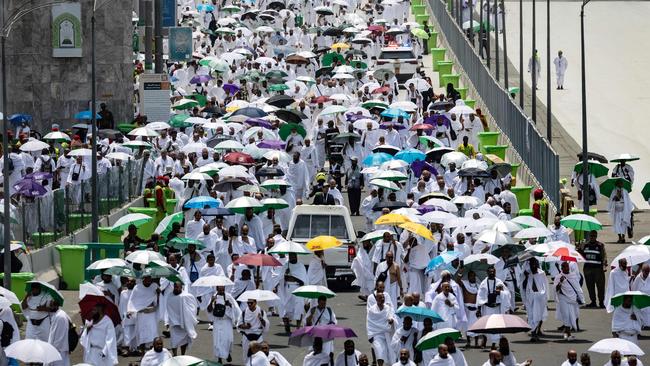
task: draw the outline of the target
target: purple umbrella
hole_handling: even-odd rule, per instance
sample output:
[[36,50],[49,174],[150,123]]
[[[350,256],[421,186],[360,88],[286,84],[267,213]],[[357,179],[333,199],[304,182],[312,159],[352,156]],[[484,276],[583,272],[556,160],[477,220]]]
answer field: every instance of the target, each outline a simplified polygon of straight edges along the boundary
[[205,75],[201,74],[203,75],[195,75],[190,81],[191,84],[201,84],[206,83],[212,79],[213,78],[209,75]]
[[33,172],[35,173],[28,174],[23,177],[26,179],[30,179],[39,180],[50,179],[54,176],[51,173],[47,172]]
[[419,160],[417,161],[416,161],[411,164],[411,168],[415,176],[419,178],[424,170],[428,170],[433,176],[437,176],[438,174],[437,170],[430,164],[424,161],[420,160]]
[[277,140],[263,140],[257,144],[257,147],[262,148],[270,149],[281,150],[285,148],[285,144],[283,141]]
[[384,122],[380,124],[380,129],[387,129],[389,125],[393,127],[396,130],[402,130],[406,128],[405,126],[399,123]]
[[424,123],[435,125],[437,125],[438,120],[442,120],[443,124],[448,127],[450,127],[451,123],[451,122],[447,116],[442,114],[434,114],[424,119]]
[[19,181],[14,185],[14,187],[20,195],[27,197],[39,197],[44,195],[48,192],[43,186],[39,184],[33,179],[26,178]]
[[373,119],[365,115],[353,113],[351,114],[346,114],[345,116],[347,121],[353,122],[362,119],[369,119],[367,118]]
[[271,129],[272,127],[271,123],[267,120],[266,120],[259,118],[250,118],[244,121],[246,122],[244,123],[254,126],[262,127],[267,129]]
[[224,91],[230,95],[233,95],[237,93],[240,89],[239,85],[225,83],[222,87]]
[[293,345],[301,347],[312,346],[314,338],[320,337],[325,341],[327,341],[339,338],[347,338],[358,337],[351,328],[349,328],[331,324],[327,325],[308,326],[298,329],[292,333],[289,339],[289,345]]

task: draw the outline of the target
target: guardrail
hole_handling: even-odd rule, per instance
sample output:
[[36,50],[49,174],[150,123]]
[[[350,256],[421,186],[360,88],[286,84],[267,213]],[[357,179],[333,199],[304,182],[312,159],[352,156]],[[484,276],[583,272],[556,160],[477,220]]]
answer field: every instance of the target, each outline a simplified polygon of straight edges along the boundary
[[521,160],[539,183],[554,205],[558,208],[560,202],[559,195],[559,157],[546,138],[541,135],[532,122],[509,95],[507,91],[502,88],[485,66],[463,31],[454,20],[448,10],[446,2],[438,0],[428,0],[432,11],[447,42],[448,46],[455,55],[462,68],[486,106],[496,125],[505,135]]

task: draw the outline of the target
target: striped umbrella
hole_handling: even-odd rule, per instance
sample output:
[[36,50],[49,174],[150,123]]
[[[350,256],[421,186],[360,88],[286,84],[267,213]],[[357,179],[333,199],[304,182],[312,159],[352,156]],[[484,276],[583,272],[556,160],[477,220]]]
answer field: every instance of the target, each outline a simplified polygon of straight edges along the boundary
[[467,331],[482,334],[496,334],[511,333],[528,332],[531,328],[523,319],[515,315],[505,314],[493,314],[484,316],[483,316],[474,322],[468,329]]

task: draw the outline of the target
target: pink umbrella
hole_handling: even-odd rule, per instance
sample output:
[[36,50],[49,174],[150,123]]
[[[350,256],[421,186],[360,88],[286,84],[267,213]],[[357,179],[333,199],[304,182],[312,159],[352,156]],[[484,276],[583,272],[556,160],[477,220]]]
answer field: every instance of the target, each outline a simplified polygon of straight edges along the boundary
[[293,345],[299,347],[312,346],[314,338],[321,337],[325,342],[337,338],[348,338],[357,337],[356,333],[351,328],[339,326],[332,324],[326,325],[308,326],[295,330],[291,335],[289,339],[289,345]]
[[248,253],[234,261],[233,263],[238,264],[242,264],[254,266],[282,266],[282,263],[272,256],[264,254],[260,254]]
[[467,330],[475,333],[486,334],[518,333],[530,331],[530,326],[521,318],[517,316],[508,314],[495,314],[483,316],[474,322]]

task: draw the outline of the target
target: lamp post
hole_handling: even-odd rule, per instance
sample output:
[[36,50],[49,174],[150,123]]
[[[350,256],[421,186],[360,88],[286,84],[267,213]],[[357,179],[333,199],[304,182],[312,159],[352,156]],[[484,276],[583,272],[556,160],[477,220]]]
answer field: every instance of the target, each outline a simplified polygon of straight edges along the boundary
[[523,0],[519,0],[519,90],[519,100],[522,111],[524,107],[524,86],[523,67],[524,63],[523,58]]
[[91,124],[92,143],[91,174],[91,242],[98,242],[98,203],[99,199],[98,195],[97,170],[97,140],[96,97],[96,42],[95,29],[96,19],[95,17],[97,1],[94,0],[91,18],[91,111],[92,115]]
[[[589,182],[587,131],[586,91],[586,82],[585,59],[585,48],[584,25],[584,9],[590,0],[583,0],[582,3],[580,13],[581,51],[581,66],[582,88],[582,158],[583,162],[582,169],[583,178],[582,181],[583,203],[584,213],[589,215],[589,196],[588,192]],[[585,187],[587,190],[585,193]]]
[[532,106],[531,117],[534,123],[536,123],[536,111],[537,81],[536,77],[538,64],[537,66],[536,47],[536,13],[535,0],[532,0],[532,55],[530,63],[532,68],[530,69],[532,82]]
[[550,144],[552,141],[552,126],[551,91],[551,57],[550,34],[550,0],[546,0],[547,10],[547,37],[546,41],[547,45],[547,69],[546,67],[547,75],[547,113],[546,117],[547,129],[547,138]]
[[507,91],[509,86],[508,73],[508,63],[506,33],[505,10],[505,5],[504,0],[501,0],[501,9],[500,9],[502,13],[501,17],[503,20],[503,27],[502,31],[503,37],[503,50],[504,70],[504,87]]

